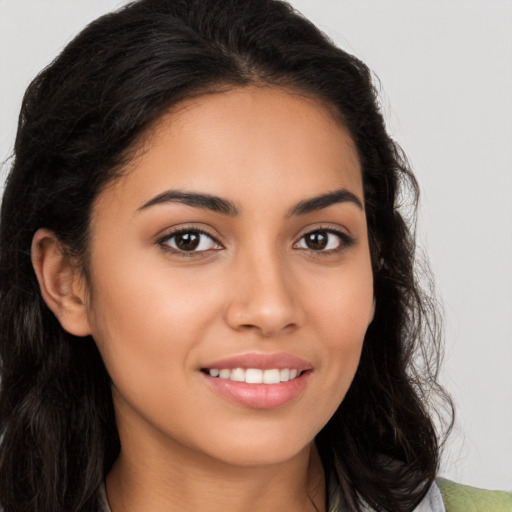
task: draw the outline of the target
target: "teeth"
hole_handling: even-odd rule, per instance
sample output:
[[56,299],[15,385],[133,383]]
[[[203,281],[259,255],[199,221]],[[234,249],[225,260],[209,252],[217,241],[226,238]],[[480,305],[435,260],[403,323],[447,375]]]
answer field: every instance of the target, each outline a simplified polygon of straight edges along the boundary
[[263,383],[263,370],[259,369],[249,369],[245,370],[245,382],[248,383],[260,384]]
[[297,369],[291,369],[287,368],[283,369],[267,369],[265,370],[253,368],[246,369],[240,368],[236,368],[232,369],[208,369],[209,376],[227,379],[238,382],[245,382],[251,384],[276,384],[282,382],[286,382],[297,377],[299,373]]
[[240,368],[236,368],[231,371],[230,378],[230,380],[234,381],[243,382],[245,381],[245,371]]
[[283,369],[281,370],[280,371],[280,381],[283,382],[290,380],[290,370],[288,369]]
[[263,383],[266,384],[275,384],[280,383],[280,371],[277,369],[268,369],[263,372]]

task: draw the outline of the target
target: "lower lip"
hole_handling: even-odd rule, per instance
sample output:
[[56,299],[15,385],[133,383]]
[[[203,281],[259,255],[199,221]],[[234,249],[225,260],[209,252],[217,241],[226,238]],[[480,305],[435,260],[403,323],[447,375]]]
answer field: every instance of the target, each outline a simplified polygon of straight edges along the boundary
[[208,383],[213,389],[217,393],[231,401],[244,406],[256,409],[272,409],[284,406],[292,401],[302,394],[306,386],[310,371],[306,371],[299,376],[289,381],[276,384],[251,384],[213,377],[203,374]]

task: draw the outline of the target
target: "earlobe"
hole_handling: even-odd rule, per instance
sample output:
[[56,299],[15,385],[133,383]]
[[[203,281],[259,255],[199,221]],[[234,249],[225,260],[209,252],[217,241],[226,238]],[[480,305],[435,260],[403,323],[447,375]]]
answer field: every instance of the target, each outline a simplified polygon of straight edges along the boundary
[[86,290],[84,281],[78,268],[72,264],[63,252],[57,236],[50,230],[42,228],[35,233],[32,243],[31,254],[33,266],[39,283],[42,296],[48,306],[56,316],[64,330],[76,336],[85,336],[90,334],[90,328],[85,304],[86,300]]

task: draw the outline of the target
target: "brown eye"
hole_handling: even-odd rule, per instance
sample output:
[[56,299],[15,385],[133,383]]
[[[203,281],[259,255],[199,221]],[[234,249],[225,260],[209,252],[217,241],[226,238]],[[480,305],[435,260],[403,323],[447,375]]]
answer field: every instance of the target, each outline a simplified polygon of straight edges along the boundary
[[304,236],[304,240],[306,245],[309,249],[316,250],[322,250],[326,248],[328,243],[328,233],[324,231],[315,231]]
[[199,246],[200,238],[199,234],[195,232],[185,232],[187,233],[182,233],[175,235],[175,243],[178,248],[185,251],[193,251]]
[[295,245],[295,248],[304,249],[317,252],[334,252],[351,246],[354,242],[353,238],[345,233],[332,230],[323,229],[319,229],[305,234],[301,238]]
[[175,233],[169,236],[160,242],[163,245],[167,246],[175,251],[188,252],[201,252],[220,248],[219,244],[210,236],[206,233],[199,231],[189,230]]

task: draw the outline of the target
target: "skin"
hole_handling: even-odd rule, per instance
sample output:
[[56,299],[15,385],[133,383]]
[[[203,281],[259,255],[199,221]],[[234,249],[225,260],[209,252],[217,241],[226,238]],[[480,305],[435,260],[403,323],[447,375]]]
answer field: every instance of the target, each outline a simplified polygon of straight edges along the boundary
[[[345,397],[358,365],[364,336],[374,312],[373,287],[360,166],[351,137],[333,114],[320,102],[283,89],[250,87],[186,100],[160,119],[145,137],[143,148],[121,177],[101,192],[94,205],[91,228],[90,279],[87,284],[79,271],[66,263],[51,232],[40,230],[34,239],[33,260],[45,299],[68,332],[93,335],[111,377],[115,409],[122,446],[120,456],[107,478],[107,493],[112,512],[195,510],[224,511],[325,510],[325,479],[312,441]],[[211,362],[243,353],[288,353],[310,362],[312,368],[304,390],[287,405],[271,409],[259,409],[237,404],[213,391],[200,370]],[[167,190],[216,195],[232,203],[239,213],[232,215],[171,200],[142,207]],[[354,195],[363,206],[344,200],[306,213],[290,214],[299,203],[342,189]],[[177,229],[204,230],[200,252],[178,251],[170,234]],[[303,235],[316,230],[329,237],[328,250],[309,249]]]

